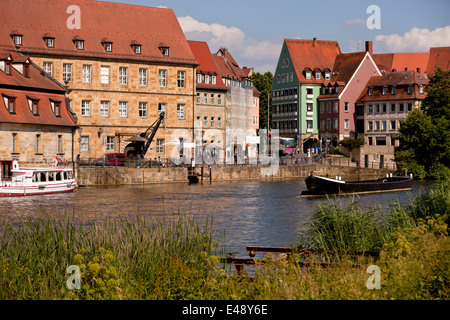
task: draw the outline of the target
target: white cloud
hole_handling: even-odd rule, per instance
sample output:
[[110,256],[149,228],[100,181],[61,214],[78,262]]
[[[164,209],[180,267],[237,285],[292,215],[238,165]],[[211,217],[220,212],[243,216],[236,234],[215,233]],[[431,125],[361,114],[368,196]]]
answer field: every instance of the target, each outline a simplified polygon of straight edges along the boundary
[[[211,51],[215,52],[221,47],[227,47],[240,66],[254,67],[257,72],[273,71],[278,59],[282,45],[281,41],[274,42],[267,40],[260,41],[247,37],[241,29],[233,26],[231,27],[215,23],[210,24],[199,21],[190,16],[178,17],[179,22],[188,40],[206,41]],[[262,65],[260,67],[254,64]]]
[[415,27],[408,32],[402,35],[395,34],[387,35],[379,35],[375,37],[374,49],[375,48],[377,52],[422,52],[429,51],[429,47],[450,46],[450,25],[448,26],[431,30],[424,28],[423,29]]
[[169,8],[166,6],[162,5],[158,5],[157,8]]
[[365,20],[361,18],[357,18],[357,19],[348,20],[344,21],[344,26],[366,26],[366,20]]

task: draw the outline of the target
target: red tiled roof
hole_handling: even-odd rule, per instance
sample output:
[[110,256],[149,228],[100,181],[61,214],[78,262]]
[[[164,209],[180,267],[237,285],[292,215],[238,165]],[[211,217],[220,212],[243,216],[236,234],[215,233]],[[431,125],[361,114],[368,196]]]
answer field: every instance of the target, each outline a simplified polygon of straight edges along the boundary
[[285,39],[285,42],[290,54],[299,82],[304,83],[322,83],[324,80],[316,80],[313,76],[311,80],[306,80],[306,79],[302,71],[306,68],[314,69],[316,68],[325,69],[327,68],[332,69],[336,56],[341,53],[339,45],[337,41],[311,40]]
[[[6,75],[3,71],[0,71],[0,122],[46,125],[68,126],[72,128],[75,124],[69,115],[65,102],[64,89],[60,86],[44,75],[36,68],[30,64],[29,69],[29,78],[25,77],[12,66],[10,69],[10,75]],[[15,114],[11,114],[7,109],[5,104],[4,97],[15,97]],[[39,116],[33,115],[29,107],[28,99],[39,101]],[[60,117],[55,116],[52,110],[50,100],[57,102],[61,102],[60,111]],[[24,57],[20,57],[15,53],[11,53],[13,60],[24,60]]]
[[373,58],[377,65],[383,65],[389,68],[388,70],[384,70],[388,73],[394,69],[397,71],[405,71],[405,69],[417,71],[417,68],[420,68],[422,75],[425,71],[428,63],[429,56],[429,52],[414,52],[412,53],[393,53],[377,54],[373,54]]
[[221,48],[217,53],[212,56],[216,64],[217,68],[219,72],[222,77],[237,80],[241,80],[244,78],[250,77],[253,69],[249,68],[240,68],[240,67],[233,57],[226,48]]
[[[418,85],[423,85],[424,90],[428,81],[426,78],[415,71],[403,71],[399,72],[392,72],[383,76],[375,76],[370,78],[365,88],[357,100],[357,104],[366,101],[379,101],[402,100],[420,100],[424,98],[426,94],[419,94]],[[407,94],[407,89],[409,85],[414,85],[414,89],[412,94]],[[382,95],[382,89],[384,86],[388,86],[387,95]],[[373,96],[368,96],[368,88],[373,86]],[[396,87],[396,91],[395,95],[391,95],[391,87],[395,85]]]
[[338,82],[346,84],[351,78],[356,71],[359,65],[360,65],[367,53],[365,52],[354,52],[356,53],[339,54],[336,58],[332,70],[331,82]]
[[[11,35],[11,31],[17,29],[23,34],[23,45],[20,49],[21,52],[40,54],[53,54],[70,55],[102,58],[127,59],[174,63],[197,64],[193,56],[176,16],[172,9],[156,8],[134,5],[86,0],[1,0],[0,5],[1,18],[0,23],[0,46],[10,50],[16,50]],[[73,13],[66,13],[68,7],[74,5],[80,7],[81,29],[69,29],[67,23]],[[48,33],[55,37],[55,48],[48,48],[42,36]],[[112,52],[106,52],[101,42],[105,37],[113,42]],[[74,37],[84,40],[84,50],[77,50],[73,42]],[[163,41],[169,48],[169,57],[163,56],[158,47]],[[131,46],[133,40],[142,45],[141,54],[135,54]]]
[[198,88],[218,89],[227,90],[227,87],[224,85],[218,70],[215,63],[212,55],[206,42],[194,41],[188,41],[190,47],[192,51],[195,58],[199,64],[196,71],[204,74],[217,75],[216,84],[195,83]]
[[430,54],[427,67],[426,68],[427,75],[433,75],[435,72],[435,67],[439,67],[443,69],[444,70],[450,70],[450,47],[432,47],[434,48],[430,48]]

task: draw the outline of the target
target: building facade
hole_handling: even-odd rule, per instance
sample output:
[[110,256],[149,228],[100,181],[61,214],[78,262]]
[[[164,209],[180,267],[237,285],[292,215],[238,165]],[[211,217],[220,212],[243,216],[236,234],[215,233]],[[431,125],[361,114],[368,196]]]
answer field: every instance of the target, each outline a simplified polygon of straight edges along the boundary
[[50,79],[35,66],[29,57],[5,51],[0,51],[0,94],[1,98],[0,115],[0,159],[7,160],[17,160],[23,164],[44,165],[53,165],[56,156],[63,162],[72,161],[74,156],[74,140],[76,127],[73,116],[67,107],[64,87]]
[[228,89],[222,81],[207,43],[196,41],[188,41],[191,49],[199,65],[196,69],[196,101],[194,113],[196,135],[201,141],[196,141],[196,144],[205,148],[204,152],[213,152],[218,161],[223,162],[225,146],[226,136],[225,124],[226,120],[226,97]]
[[281,136],[295,138],[298,146],[302,145],[304,149],[299,152],[304,152],[312,146],[312,138],[318,139],[319,127],[319,116],[317,102],[317,98],[321,93],[322,85],[331,80],[331,72],[336,56],[341,53],[338,43],[334,41],[325,41],[315,39],[311,40],[303,40],[285,39],[278,62],[272,86],[273,95],[272,106],[272,128],[279,130]]
[[[166,112],[166,118],[150,147],[147,158],[171,158],[176,151],[166,142],[180,138],[187,139],[193,137],[193,116],[196,93],[195,84],[195,68],[197,64],[173,10],[86,0],[49,0],[42,2],[30,0],[19,1],[5,0],[0,5],[5,18],[0,34],[0,47],[9,51],[29,55],[37,65],[50,76],[66,86],[71,109],[77,114],[79,130],[76,135],[75,148],[83,157],[99,157],[108,152],[122,152],[131,139],[147,129],[157,118],[161,111]],[[69,5],[79,8],[78,15],[65,14]],[[188,132],[181,137],[172,137],[172,132],[182,132]],[[80,23],[79,28],[69,23],[78,19]],[[17,16],[16,12],[30,12]]]

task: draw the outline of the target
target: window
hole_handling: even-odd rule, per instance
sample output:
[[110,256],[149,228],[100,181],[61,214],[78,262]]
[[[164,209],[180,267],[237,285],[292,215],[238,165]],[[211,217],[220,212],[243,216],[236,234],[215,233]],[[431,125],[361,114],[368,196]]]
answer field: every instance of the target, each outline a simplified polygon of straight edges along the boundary
[[76,40],[75,43],[76,48],[79,50],[84,50],[84,41],[82,40]]
[[82,69],[83,75],[83,83],[91,83],[91,65],[83,65]]
[[57,101],[51,101],[51,104],[53,112],[56,115],[54,116],[60,117],[61,115],[60,110],[61,102]]
[[119,102],[119,117],[126,118],[127,116],[127,102]]
[[196,121],[196,128],[200,128],[201,124],[200,116],[197,116]]
[[141,68],[139,70],[139,82],[140,86],[147,86],[147,69]]
[[329,119],[327,119],[327,129],[331,129],[331,120]]
[[166,87],[167,83],[167,70],[159,70],[159,86],[162,87]]
[[6,106],[8,111],[12,114],[15,114],[15,98],[11,97],[7,97],[9,98],[5,98],[6,102]]
[[12,133],[12,152],[10,153],[17,153],[18,150],[17,149],[18,144],[17,143],[17,133]]
[[323,129],[321,130],[325,129],[325,120],[322,119],[320,122],[320,129]]
[[109,117],[109,101],[101,101],[100,110],[100,115],[104,117]]
[[214,75],[212,76],[211,77],[211,82],[212,84],[216,84],[216,76]]
[[313,110],[313,103],[308,102],[306,103],[307,107],[307,111],[309,112],[312,112]]
[[386,95],[387,93],[387,87],[383,87],[382,91],[382,95]]
[[14,44],[17,46],[21,46],[22,44],[22,35],[13,35]]
[[206,128],[208,125],[208,119],[205,115],[203,123],[203,127]]
[[394,85],[391,89],[391,94],[394,95],[396,94],[396,88]]
[[399,105],[399,112],[404,112],[404,105],[405,104],[401,103]]
[[63,142],[63,137],[62,135],[58,135],[57,138],[57,154],[63,154],[64,152],[63,147],[64,143]]
[[119,67],[119,81],[120,85],[127,85],[128,80],[127,73],[127,68],[125,67]]
[[197,82],[200,83],[202,82],[202,74],[198,73],[200,74],[197,74]]
[[371,96],[373,95],[373,88],[369,88],[368,91],[368,95]]
[[305,74],[306,81],[307,80],[311,80],[311,75],[312,75],[310,71],[307,71]]
[[106,150],[109,151],[115,151],[115,137],[113,136],[107,136],[106,139]]
[[375,121],[375,130],[378,131],[380,130],[380,121]]
[[349,119],[345,119],[344,122],[344,129],[347,130],[349,129]]
[[165,113],[165,117],[163,118],[167,118],[167,114],[166,105],[165,103],[159,103],[158,106],[158,115],[160,115],[162,111],[163,112]]
[[54,48],[55,46],[55,38],[47,37],[48,38],[44,38],[44,40],[48,48]]
[[331,73],[330,72],[326,72],[325,74],[325,78],[326,80],[330,80],[331,78]]
[[316,80],[320,80],[321,78],[321,73],[320,72],[316,72],[315,74],[315,78]]
[[320,113],[324,113],[324,102],[320,102]]
[[344,105],[344,110],[345,112],[349,112],[349,102],[345,102]]
[[393,120],[391,122],[391,130],[396,130],[396,122],[397,121]]
[[132,45],[132,48],[135,54],[141,54],[141,45]]
[[139,117],[142,118],[147,118],[147,103],[145,102],[139,102]]
[[412,94],[412,86],[408,86],[407,92],[408,94]]
[[215,124],[215,118],[213,117],[211,117],[211,128],[214,128]]
[[112,52],[112,42],[103,42],[103,45],[106,52]]
[[82,101],[81,114],[83,116],[90,116],[90,109],[91,109],[90,105],[90,101]]
[[220,94],[218,94],[218,100],[217,102],[220,106],[222,103],[222,98]]
[[201,102],[201,98],[200,93],[197,93],[197,104],[200,104]]
[[327,112],[330,113],[331,113],[331,103],[329,102],[327,102]]
[[43,62],[43,68],[46,73],[51,76],[52,76],[53,64],[50,62]]
[[185,118],[185,105],[183,104],[178,104],[177,107],[177,119],[180,119],[181,120]]
[[377,104],[375,106],[375,111],[376,113],[380,113],[380,106],[381,105]]
[[218,128],[222,128],[222,121],[221,117],[218,117],[217,123],[218,127]]
[[6,61],[5,66],[5,73],[6,75],[10,75],[10,67],[11,63],[10,61]]
[[385,113],[387,112],[387,106],[388,105],[384,104],[382,106],[382,112]]
[[313,93],[313,89],[311,88],[307,88],[306,91],[307,95],[312,95]]
[[216,103],[214,102],[215,98],[214,100],[215,96],[216,95],[212,94],[210,96],[210,100],[211,104],[212,104]]
[[209,75],[205,75],[205,84],[209,84],[210,82],[210,76]]
[[38,105],[39,101],[37,100],[31,100],[30,103],[30,109],[34,116],[39,115],[38,110]]
[[72,64],[68,64],[64,63],[63,66],[63,81],[66,83],[72,82]]
[[178,71],[177,74],[177,84],[178,88],[185,88],[185,72],[183,71]]
[[169,56],[169,47],[160,47],[160,50],[163,56]]
[[387,129],[387,122],[386,121],[382,121],[381,124],[381,129],[384,131],[388,130]]
[[207,104],[207,95],[208,94],[204,93],[204,104]]
[[368,106],[368,113],[373,113],[373,107],[370,103]]
[[80,152],[84,152],[89,151],[89,136],[81,136],[80,147]]
[[338,113],[338,102],[336,102],[338,101],[334,102],[334,112],[337,113]]
[[392,103],[391,106],[391,113],[396,112],[396,107],[395,103]]
[[421,84],[419,87],[419,94],[423,94],[424,92],[423,87]]
[[412,111],[412,103],[408,103],[407,106],[407,111],[409,111],[407,112]]
[[334,129],[338,129],[338,119],[334,119]]
[[368,131],[373,131],[373,122],[372,121],[368,121]]
[[164,139],[157,139],[157,141],[156,152],[160,154],[164,153]]
[[101,84],[109,84],[109,66],[101,66]]
[[40,154],[41,152],[41,134],[36,134],[35,148],[35,152],[36,154]]

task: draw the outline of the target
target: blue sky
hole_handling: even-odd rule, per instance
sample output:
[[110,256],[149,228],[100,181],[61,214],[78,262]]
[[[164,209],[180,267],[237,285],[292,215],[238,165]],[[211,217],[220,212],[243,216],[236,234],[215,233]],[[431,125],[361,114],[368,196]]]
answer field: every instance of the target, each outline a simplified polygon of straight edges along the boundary
[[[292,0],[175,0],[110,0],[108,1],[156,7],[161,6],[173,9],[179,20],[188,40],[207,41],[212,52],[216,52],[221,46],[227,47],[241,66],[254,67],[257,72],[274,71],[284,38],[311,39],[316,36],[319,40],[337,40],[343,52],[351,52],[364,50],[364,41],[369,40],[373,41],[374,53],[393,52],[424,52],[435,46],[450,46],[450,0],[444,0],[388,0],[328,0],[314,1]],[[380,10],[380,29],[369,29],[366,22],[374,12],[366,13],[370,5],[377,5]]]

